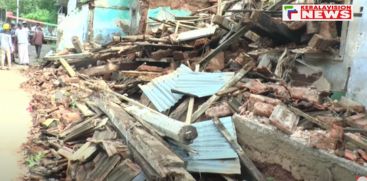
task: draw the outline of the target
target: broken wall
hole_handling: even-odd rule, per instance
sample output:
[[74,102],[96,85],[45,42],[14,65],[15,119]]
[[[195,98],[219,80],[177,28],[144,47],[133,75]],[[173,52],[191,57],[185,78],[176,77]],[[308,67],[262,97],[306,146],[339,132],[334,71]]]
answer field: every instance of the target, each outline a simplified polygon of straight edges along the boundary
[[[340,57],[336,56],[331,56],[324,54],[307,55],[305,59],[308,64],[322,68],[325,78],[330,81],[332,91],[347,91],[348,96],[356,100],[366,100],[360,102],[367,105],[367,95],[362,93],[367,92],[367,86],[362,79],[367,71],[367,66],[362,63],[362,59],[358,59],[358,53],[364,48],[361,48],[362,43],[367,39],[365,31],[367,27],[367,16],[362,14],[362,17],[354,17],[353,21],[343,23],[343,27],[341,39],[340,52]],[[363,7],[367,7],[367,1],[363,0],[353,0],[353,7],[354,13],[359,13]]]
[[297,141],[291,139],[286,135],[270,126],[262,124],[252,120],[248,120],[237,115],[234,115],[234,121],[238,136],[238,141],[245,151],[250,157],[253,160],[264,163],[277,164],[282,166],[282,168],[292,173],[292,174],[296,179],[308,181],[321,181],[330,180],[337,181],[354,180],[358,176],[362,176],[367,175],[367,168],[350,161],[328,153],[325,151],[309,147]]
[[62,50],[66,48],[72,48],[73,46],[72,41],[71,41],[73,36],[77,36],[80,40],[84,42],[87,41],[88,29],[88,19],[89,9],[88,5],[84,5],[79,8],[76,8],[76,0],[70,0],[68,4],[68,8],[72,8],[73,9],[68,9],[69,14],[67,15],[61,23],[59,23],[57,30],[57,49],[58,51]]
[[[366,62],[367,56],[367,42],[366,44],[367,36],[367,15],[364,10],[361,18],[355,18],[355,20],[349,23],[349,27],[348,32],[347,41],[345,49],[345,63],[350,67],[351,65],[351,70],[348,84],[347,95],[353,99],[359,101],[367,107],[367,84],[366,80],[367,66]],[[360,12],[361,8],[366,9],[367,7],[367,1],[363,0],[355,0],[353,3],[355,11]]]
[[[90,4],[84,4],[78,7],[76,0],[70,0],[68,4],[68,14],[63,22],[59,23],[59,33],[57,49],[62,50],[66,48],[74,48],[71,40],[73,36],[78,36],[81,41],[85,42],[89,41],[88,36],[92,35],[92,41],[102,45],[109,43],[112,39],[113,36],[121,36],[138,33],[141,17],[140,15],[141,11],[139,1],[137,0],[94,0],[94,8],[90,8]],[[93,19],[89,20],[91,16]],[[92,28],[90,32],[89,28]]]
[[133,34],[137,32],[140,19],[140,12],[138,6],[139,2],[136,0],[96,0],[95,3],[94,15],[93,24],[93,40],[100,44],[106,44],[112,41],[112,36],[121,36],[126,35]]

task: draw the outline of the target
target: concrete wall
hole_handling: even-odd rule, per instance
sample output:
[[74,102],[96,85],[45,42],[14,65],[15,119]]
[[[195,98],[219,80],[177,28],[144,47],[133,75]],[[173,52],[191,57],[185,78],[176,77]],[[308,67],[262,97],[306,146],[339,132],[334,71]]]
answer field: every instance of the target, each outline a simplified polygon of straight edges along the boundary
[[268,125],[245,119],[237,115],[234,115],[234,121],[237,132],[239,144],[244,148],[245,152],[249,155],[251,159],[261,162],[276,164],[281,165],[286,170],[290,171],[295,178],[298,179],[308,181],[343,181],[356,180],[356,176],[367,176],[367,168],[359,165],[355,163],[320,150],[309,147],[301,143],[292,140],[286,135]]
[[351,71],[349,80],[348,84],[347,95],[353,99],[358,101],[367,106],[367,83],[366,79],[367,71],[367,62],[366,64],[367,56],[367,0],[356,0],[353,2],[355,10],[359,10],[360,6],[364,8],[363,17],[359,18],[355,18],[354,22],[350,22],[348,33],[347,40],[345,55],[345,60],[349,67],[351,65]]
[[112,41],[112,36],[122,36],[130,34],[135,34],[139,29],[141,17],[140,14],[141,12],[139,0],[95,0],[95,7],[93,13],[92,21],[89,20],[91,11],[90,10],[89,4],[85,4],[78,6],[76,0],[69,0],[68,5],[68,13],[64,21],[60,22],[58,31],[59,33],[57,49],[60,50],[73,47],[71,40],[72,36],[78,36],[81,41],[86,42],[88,39],[89,32],[88,28],[91,21],[93,25],[93,41],[99,44],[104,45]]
[[[331,57],[305,58],[306,62],[311,65],[316,66],[323,68],[324,76],[330,81],[331,85],[331,89],[335,91],[345,91],[347,87],[354,85],[347,85],[348,80],[349,76],[349,70],[353,63],[361,47],[362,43],[366,41],[367,25],[366,23],[367,19],[367,0],[353,0],[353,8],[354,12],[360,12],[361,7],[365,8],[364,9],[362,17],[354,17],[354,20],[350,22],[344,22],[343,28],[346,32],[342,34],[341,40],[340,57]],[[351,70],[350,77],[359,77],[358,73],[354,74],[353,71],[355,70]],[[349,93],[359,91],[354,88],[351,89],[347,88]],[[350,96],[358,101],[361,96]],[[363,85],[363,91],[367,93],[367,86]],[[367,99],[367,95],[363,95],[363,99]],[[337,59],[342,59],[342,61],[337,61]],[[367,105],[367,101],[366,100],[365,105]],[[367,54],[367,52],[364,53]]]

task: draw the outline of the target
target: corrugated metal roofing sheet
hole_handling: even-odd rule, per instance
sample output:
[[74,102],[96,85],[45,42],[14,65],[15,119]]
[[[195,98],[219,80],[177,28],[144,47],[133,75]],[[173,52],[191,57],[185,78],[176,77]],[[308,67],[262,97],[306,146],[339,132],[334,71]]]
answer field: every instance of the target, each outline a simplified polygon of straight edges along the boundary
[[[237,153],[233,150],[231,146],[216,128],[212,120],[207,120],[209,121],[205,121],[193,124],[193,126],[197,128],[198,136],[193,142],[190,146],[194,151],[193,153],[187,153],[177,146],[173,146],[173,148],[177,154],[181,156],[187,163],[187,170],[194,172],[216,173],[231,174],[240,174],[241,172],[239,159]],[[237,138],[235,128],[231,117],[220,118],[220,120],[225,127],[234,138]]]
[[[190,155],[191,159],[223,159],[236,158],[238,157],[237,153],[233,150],[231,146],[217,129],[212,120],[207,120],[209,121],[199,122],[192,125],[196,128],[198,132],[198,136],[193,142],[190,146],[197,152]],[[231,117],[226,117],[219,119],[225,127],[234,138],[237,138],[235,128]]]
[[198,97],[201,97],[210,96],[216,93],[223,87],[226,82],[234,76],[233,72],[222,73],[217,73],[197,72],[187,72],[189,73],[181,74],[179,75],[177,81],[176,85],[173,87],[173,91],[176,92],[191,95]]
[[[159,112],[165,111],[177,103],[183,96],[183,94],[187,94],[192,95],[199,97],[209,96],[214,94],[219,91],[222,86],[235,74],[233,73],[217,73],[197,72],[193,72],[188,66],[182,65],[172,73],[167,75],[162,76],[152,80],[151,82],[145,85],[139,85],[140,88],[153,104]],[[179,92],[180,93],[173,93],[172,90]]]
[[240,160],[238,159],[230,159],[228,160],[190,160],[187,164],[186,169],[191,172],[208,173],[213,173],[232,174],[240,174],[241,167],[240,166]]
[[178,77],[178,75],[187,72],[192,72],[192,70],[186,66],[182,65],[180,67],[176,69],[173,73],[159,77],[154,79],[149,83],[145,85],[139,85],[140,88],[143,92],[146,95],[156,108],[157,110],[161,112],[166,110],[173,106],[176,103],[184,96],[181,94],[172,93],[171,90],[174,87]]

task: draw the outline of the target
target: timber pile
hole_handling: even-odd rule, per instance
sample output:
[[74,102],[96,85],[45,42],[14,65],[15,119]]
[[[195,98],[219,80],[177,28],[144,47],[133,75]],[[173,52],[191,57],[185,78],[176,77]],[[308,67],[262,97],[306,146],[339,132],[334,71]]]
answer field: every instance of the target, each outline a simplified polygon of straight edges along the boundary
[[[221,132],[238,154],[242,164],[256,180],[265,180],[261,173],[216,118],[238,114],[270,126],[312,147],[319,148],[364,165],[367,161],[366,115],[364,106],[346,98],[336,101],[330,100],[330,85],[319,68],[307,65],[306,56],[336,58],[340,36],[335,22],[300,22],[286,23],[279,20],[278,12],[285,1],[275,4],[252,0],[247,1],[218,1],[217,10],[213,15],[213,7],[201,10],[188,17],[176,17],[176,21],[152,20],[159,24],[158,28],[146,34],[117,37],[110,44],[102,46],[91,43],[81,44],[79,38],[73,38],[74,49],[66,50],[45,58],[47,68],[29,73],[30,80],[23,86],[35,91],[30,109],[34,114],[34,127],[29,143],[25,145],[29,155],[40,153],[44,156],[30,169],[29,179],[40,180],[46,178],[74,180],[117,180],[122,177],[131,180],[137,176],[151,180],[194,180],[193,176],[186,170],[184,161],[175,154],[168,145],[168,139],[186,148],[188,143],[196,138],[198,132],[189,124],[211,118]],[[166,111],[158,112],[147,95],[143,94],[139,86],[172,74],[183,64],[197,72],[235,72],[233,76],[217,92],[209,97],[197,98],[190,94],[184,95],[182,99]],[[147,115],[159,116],[171,121],[165,122],[159,119],[148,119],[134,111],[134,106],[146,111]]]
[[[35,90],[30,108],[33,114],[34,124],[28,143],[24,145],[29,157],[26,161],[30,169],[30,174],[24,179],[37,180],[42,180],[47,178],[73,180],[119,180],[123,178],[130,181],[135,178],[155,180],[169,179],[180,180],[194,180],[190,174],[184,169],[184,162],[168,148],[161,137],[157,135],[154,131],[125,112],[123,106],[117,97],[112,94],[107,95],[109,91],[107,84],[92,80],[84,80],[77,78],[70,78],[63,69],[47,69],[29,72],[32,76],[28,82],[24,83],[23,88]],[[186,128],[193,132],[192,128]]]

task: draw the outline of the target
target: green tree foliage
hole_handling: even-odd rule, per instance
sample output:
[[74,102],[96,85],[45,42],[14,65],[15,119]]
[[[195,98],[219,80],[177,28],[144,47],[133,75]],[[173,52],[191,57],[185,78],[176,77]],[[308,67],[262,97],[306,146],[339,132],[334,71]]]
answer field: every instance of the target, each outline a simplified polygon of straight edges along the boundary
[[[19,0],[20,4],[20,15],[21,17],[43,21],[51,23],[56,23],[57,19],[57,10],[56,1],[58,0]],[[7,9],[9,11],[16,12],[16,0],[0,0],[0,7],[3,8]]]

